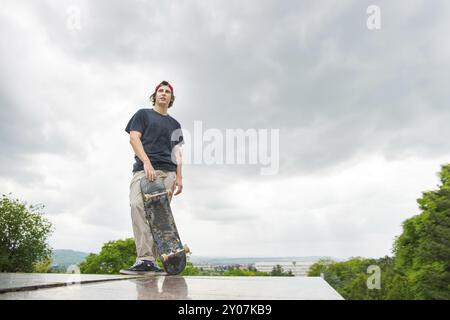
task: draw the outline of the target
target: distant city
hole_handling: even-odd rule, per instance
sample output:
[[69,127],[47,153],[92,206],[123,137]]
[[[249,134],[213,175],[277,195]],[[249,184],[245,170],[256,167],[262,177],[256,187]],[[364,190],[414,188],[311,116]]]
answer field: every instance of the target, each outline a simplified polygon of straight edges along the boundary
[[296,257],[242,257],[238,258],[226,257],[213,257],[191,256],[189,259],[193,264],[196,267],[202,270],[212,270],[223,269],[225,270],[231,267],[237,268],[244,267],[250,267],[258,271],[270,273],[277,265],[281,266],[284,272],[288,272],[291,271],[294,276],[307,276],[310,267],[316,262],[321,259],[330,259],[335,261],[340,260],[333,257],[318,256]]

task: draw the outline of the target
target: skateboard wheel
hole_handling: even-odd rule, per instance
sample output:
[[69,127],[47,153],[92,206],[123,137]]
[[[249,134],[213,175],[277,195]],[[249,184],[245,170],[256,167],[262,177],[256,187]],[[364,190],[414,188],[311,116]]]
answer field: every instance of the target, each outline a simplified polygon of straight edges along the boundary
[[161,257],[164,262],[166,262],[168,259],[168,255],[164,254],[162,254]]
[[187,244],[183,244],[185,245],[183,247],[186,254],[191,253],[190,249]]

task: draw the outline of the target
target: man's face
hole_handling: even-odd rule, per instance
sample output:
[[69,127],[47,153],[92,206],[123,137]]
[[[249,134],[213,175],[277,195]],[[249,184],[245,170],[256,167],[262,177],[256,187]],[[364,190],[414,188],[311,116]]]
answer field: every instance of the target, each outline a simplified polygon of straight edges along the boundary
[[170,89],[170,87],[162,85],[162,86],[159,87],[156,93],[156,103],[163,104],[169,104],[171,99],[172,93]]

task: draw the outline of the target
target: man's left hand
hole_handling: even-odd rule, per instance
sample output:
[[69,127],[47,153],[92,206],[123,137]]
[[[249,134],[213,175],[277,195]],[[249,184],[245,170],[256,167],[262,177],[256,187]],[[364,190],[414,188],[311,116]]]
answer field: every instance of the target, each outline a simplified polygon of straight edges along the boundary
[[174,195],[177,195],[181,193],[183,188],[182,182],[182,178],[181,177],[178,177],[177,176],[175,185],[176,189],[176,193],[175,191]]

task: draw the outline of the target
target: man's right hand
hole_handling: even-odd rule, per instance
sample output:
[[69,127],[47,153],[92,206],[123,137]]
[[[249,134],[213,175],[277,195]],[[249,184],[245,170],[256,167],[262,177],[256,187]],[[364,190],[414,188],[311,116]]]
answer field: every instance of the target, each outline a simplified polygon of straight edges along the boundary
[[151,161],[145,161],[144,164],[144,170],[145,174],[149,181],[153,181],[152,182],[156,180],[156,173],[153,167],[150,162]]

